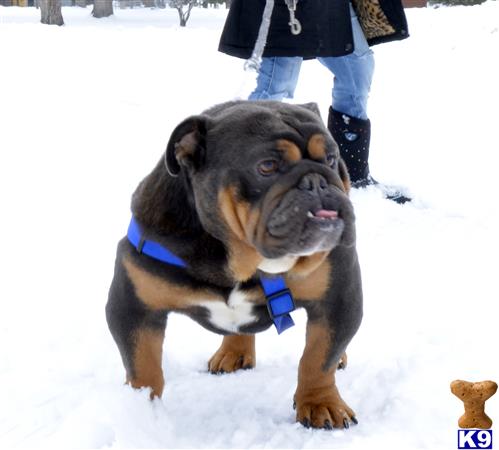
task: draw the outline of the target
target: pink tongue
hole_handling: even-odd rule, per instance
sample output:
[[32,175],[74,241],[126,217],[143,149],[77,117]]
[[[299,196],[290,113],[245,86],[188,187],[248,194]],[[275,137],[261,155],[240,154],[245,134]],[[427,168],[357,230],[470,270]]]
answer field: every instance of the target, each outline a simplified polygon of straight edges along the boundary
[[315,218],[316,217],[329,218],[334,218],[338,217],[338,215],[337,211],[320,209],[322,210],[319,210],[314,213]]

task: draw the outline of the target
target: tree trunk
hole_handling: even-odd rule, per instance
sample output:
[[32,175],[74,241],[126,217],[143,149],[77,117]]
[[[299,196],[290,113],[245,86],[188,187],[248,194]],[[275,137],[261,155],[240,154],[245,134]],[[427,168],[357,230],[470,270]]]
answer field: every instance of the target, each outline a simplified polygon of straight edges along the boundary
[[187,22],[184,11],[183,12],[182,7],[178,7],[177,9],[179,17],[180,26],[183,27],[185,27]]
[[180,25],[181,27],[185,27],[190,16],[192,8],[194,7],[195,1],[196,0],[191,0],[187,5],[187,9],[188,10],[184,11],[182,3],[175,6],[177,10],[179,15]]
[[113,9],[112,0],[95,0],[94,3],[94,7],[92,13],[93,16],[97,18],[107,17],[113,15]]
[[155,0],[142,0],[144,7],[151,8],[155,8]]
[[39,0],[39,4],[41,11],[41,23],[46,24],[54,24],[60,26],[64,24],[61,8],[61,0]]
[[87,6],[87,0],[76,0],[75,4],[76,4],[77,8],[78,7],[86,8]]

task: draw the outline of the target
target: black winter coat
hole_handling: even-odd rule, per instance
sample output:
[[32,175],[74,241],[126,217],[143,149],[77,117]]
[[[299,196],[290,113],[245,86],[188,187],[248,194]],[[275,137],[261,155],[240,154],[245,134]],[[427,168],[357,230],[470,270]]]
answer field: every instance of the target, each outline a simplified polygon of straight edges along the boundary
[[[351,53],[354,49],[348,0],[298,0],[296,15],[302,26],[302,32],[298,35],[291,34],[289,24],[289,12],[284,0],[275,0],[266,47],[263,56],[300,56],[307,58],[322,56],[341,56]],[[232,0],[232,2],[220,41],[219,51],[233,56],[247,59],[251,56],[259,31],[266,0]],[[400,0],[351,0],[369,45],[408,38],[408,29],[405,14]]]

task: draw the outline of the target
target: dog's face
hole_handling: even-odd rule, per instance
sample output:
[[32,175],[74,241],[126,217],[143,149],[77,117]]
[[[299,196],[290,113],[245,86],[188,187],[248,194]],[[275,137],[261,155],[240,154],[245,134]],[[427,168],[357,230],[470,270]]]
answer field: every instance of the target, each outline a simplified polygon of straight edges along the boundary
[[339,155],[338,147],[326,129],[314,105],[297,106],[267,101],[263,102],[238,102],[221,105],[201,115],[188,118],[175,129],[168,144],[165,159],[170,174],[183,176],[191,192],[200,221],[208,232],[224,242],[237,239],[253,246],[264,259],[307,257],[329,251],[339,244],[349,245],[354,242],[354,216],[352,206],[348,198],[349,182],[345,166]]

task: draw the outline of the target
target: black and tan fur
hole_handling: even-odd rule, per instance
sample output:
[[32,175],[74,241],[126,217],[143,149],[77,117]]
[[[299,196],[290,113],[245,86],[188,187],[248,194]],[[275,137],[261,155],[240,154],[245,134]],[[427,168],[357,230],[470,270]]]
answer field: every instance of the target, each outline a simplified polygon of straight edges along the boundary
[[[151,387],[151,396],[161,396],[163,390],[162,347],[168,313],[174,311],[188,315],[208,329],[225,336],[221,346],[208,363],[209,372],[218,373],[254,367],[256,358],[254,334],[272,326],[258,276],[269,265],[290,258],[289,266],[282,272],[298,306],[305,308],[308,315],[306,346],[299,367],[298,384],[294,398],[298,422],[318,428],[346,427],[356,416],[339,395],[334,379],[336,366],[346,364],[345,349],[360,324],[362,313],[362,290],[356,250],[353,208],[348,198],[349,180],[337,147],[321,120],[315,105],[292,106],[276,102],[229,102],[186,119],[173,132],[164,155],[154,169],[138,186],[132,198],[132,212],[144,231],[145,238],[159,242],[186,262],[187,268],[172,266],[139,253],[125,237],[119,242],[114,276],[106,309],[108,324],[120,351],[126,371],[126,381],[135,387]],[[309,215],[313,211],[337,211],[339,217],[324,225],[323,217]],[[249,318],[238,312],[240,298]],[[230,318],[216,317],[220,309]]]

